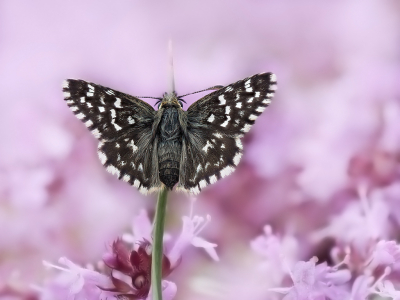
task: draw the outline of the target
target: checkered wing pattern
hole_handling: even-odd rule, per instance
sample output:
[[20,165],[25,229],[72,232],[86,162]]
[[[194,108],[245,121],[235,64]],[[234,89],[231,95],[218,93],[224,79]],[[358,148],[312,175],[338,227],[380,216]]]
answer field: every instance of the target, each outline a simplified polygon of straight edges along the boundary
[[152,150],[156,148],[152,127],[154,123],[155,111],[149,104],[137,98],[103,86],[81,80],[74,80],[70,79],[63,82],[63,89],[65,101],[76,117],[82,121],[99,141],[98,154],[101,161],[108,171],[116,175],[121,179],[137,187],[143,193],[159,188],[161,184],[157,178],[158,162],[156,152]]
[[261,73],[236,82],[209,94],[192,104],[187,111],[187,128],[183,138],[183,152],[180,173],[179,188],[195,194],[199,193],[202,188],[230,174],[239,163],[242,155],[242,146],[241,139],[245,133],[249,131],[254,122],[271,102],[277,87],[276,75],[270,73]]

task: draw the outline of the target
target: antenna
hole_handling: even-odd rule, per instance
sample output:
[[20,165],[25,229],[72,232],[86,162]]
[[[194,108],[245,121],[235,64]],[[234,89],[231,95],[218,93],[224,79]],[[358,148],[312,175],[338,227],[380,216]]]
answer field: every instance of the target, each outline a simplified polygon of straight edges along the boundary
[[175,92],[174,72],[173,65],[173,52],[172,45],[172,41],[170,38],[168,45],[169,66],[168,83],[168,93],[171,94]]
[[199,91],[183,95],[178,97],[179,98],[194,94],[210,90],[218,90],[224,87],[225,86],[220,85],[216,85],[218,86],[215,86]]

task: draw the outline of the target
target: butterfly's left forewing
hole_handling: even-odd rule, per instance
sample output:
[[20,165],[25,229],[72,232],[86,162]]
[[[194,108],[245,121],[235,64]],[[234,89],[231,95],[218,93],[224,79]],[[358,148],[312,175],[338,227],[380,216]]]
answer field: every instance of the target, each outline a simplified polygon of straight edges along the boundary
[[108,171],[116,175],[121,179],[137,187],[143,194],[153,189],[157,189],[160,185],[157,174],[158,170],[158,161],[154,151],[156,140],[154,136],[152,127],[154,123],[155,111],[149,104],[135,97],[92,83],[81,80],[65,80],[63,84],[64,99],[77,118],[83,122],[99,141],[98,154],[101,161]]
[[230,174],[238,164],[242,155],[242,148],[241,137],[248,132],[255,121],[270,103],[277,87],[276,76],[271,73],[263,73],[244,79],[213,92],[192,104],[187,111],[187,128],[184,133],[183,142],[183,150],[178,188],[196,194],[204,187]]

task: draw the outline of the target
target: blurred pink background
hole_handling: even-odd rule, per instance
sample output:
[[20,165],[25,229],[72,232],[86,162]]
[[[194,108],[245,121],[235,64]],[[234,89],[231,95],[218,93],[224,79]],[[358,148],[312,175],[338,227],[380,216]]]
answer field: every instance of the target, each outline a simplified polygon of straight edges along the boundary
[[[71,113],[63,99],[61,84],[65,78],[79,78],[134,95],[159,97],[167,88],[167,39],[173,39],[176,89],[181,95],[220,84],[226,85],[256,73],[274,72],[278,79],[278,91],[272,103],[244,139],[244,157],[235,173],[202,191],[194,208],[197,215],[209,214],[212,219],[202,233],[208,240],[217,243],[220,262],[214,262],[201,251],[189,249],[172,276],[178,287],[177,299],[265,299],[265,289],[271,286],[269,279],[253,275],[258,263],[257,254],[250,248],[250,242],[261,234],[265,225],[270,224],[275,232],[296,239],[289,248],[292,260],[307,260],[314,255],[327,258],[331,244],[324,243],[326,237],[334,238],[349,231],[366,230],[357,223],[337,231],[333,229],[334,220],[360,199],[356,194],[360,186],[368,187],[370,198],[385,204],[389,213],[373,221],[372,228],[386,224],[377,238],[391,239],[399,235],[400,205],[400,4],[397,0],[329,1],[252,0],[248,1],[135,1],[131,0],[107,1],[89,0],[51,1],[2,0],[0,7],[0,283],[10,281],[22,287],[40,286],[49,274],[41,260],[55,261],[63,255],[80,264],[99,260],[109,241],[129,230],[133,218],[143,207],[153,214],[156,195],[142,196],[137,190],[107,173],[99,162],[96,152],[97,142],[84,125]],[[187,194],[171,193],[169,201],[167,229],[173,235],[181,229],[181,216],[189,213],[190,205]],[[198,94],[186,98],[191,102],[202,96]],[[151,105],[157,100],[147,99]]]

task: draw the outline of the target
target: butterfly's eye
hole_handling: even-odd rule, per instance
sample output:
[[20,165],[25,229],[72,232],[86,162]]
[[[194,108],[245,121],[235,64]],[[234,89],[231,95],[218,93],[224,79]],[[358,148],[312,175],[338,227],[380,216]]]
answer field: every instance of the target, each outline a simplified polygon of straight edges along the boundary
[[158,109],[159,109],[161,105],[161,100],[158,104]]
[[183,106],[183,102],[180,100],[178,100],[179,103],[182,108]]

